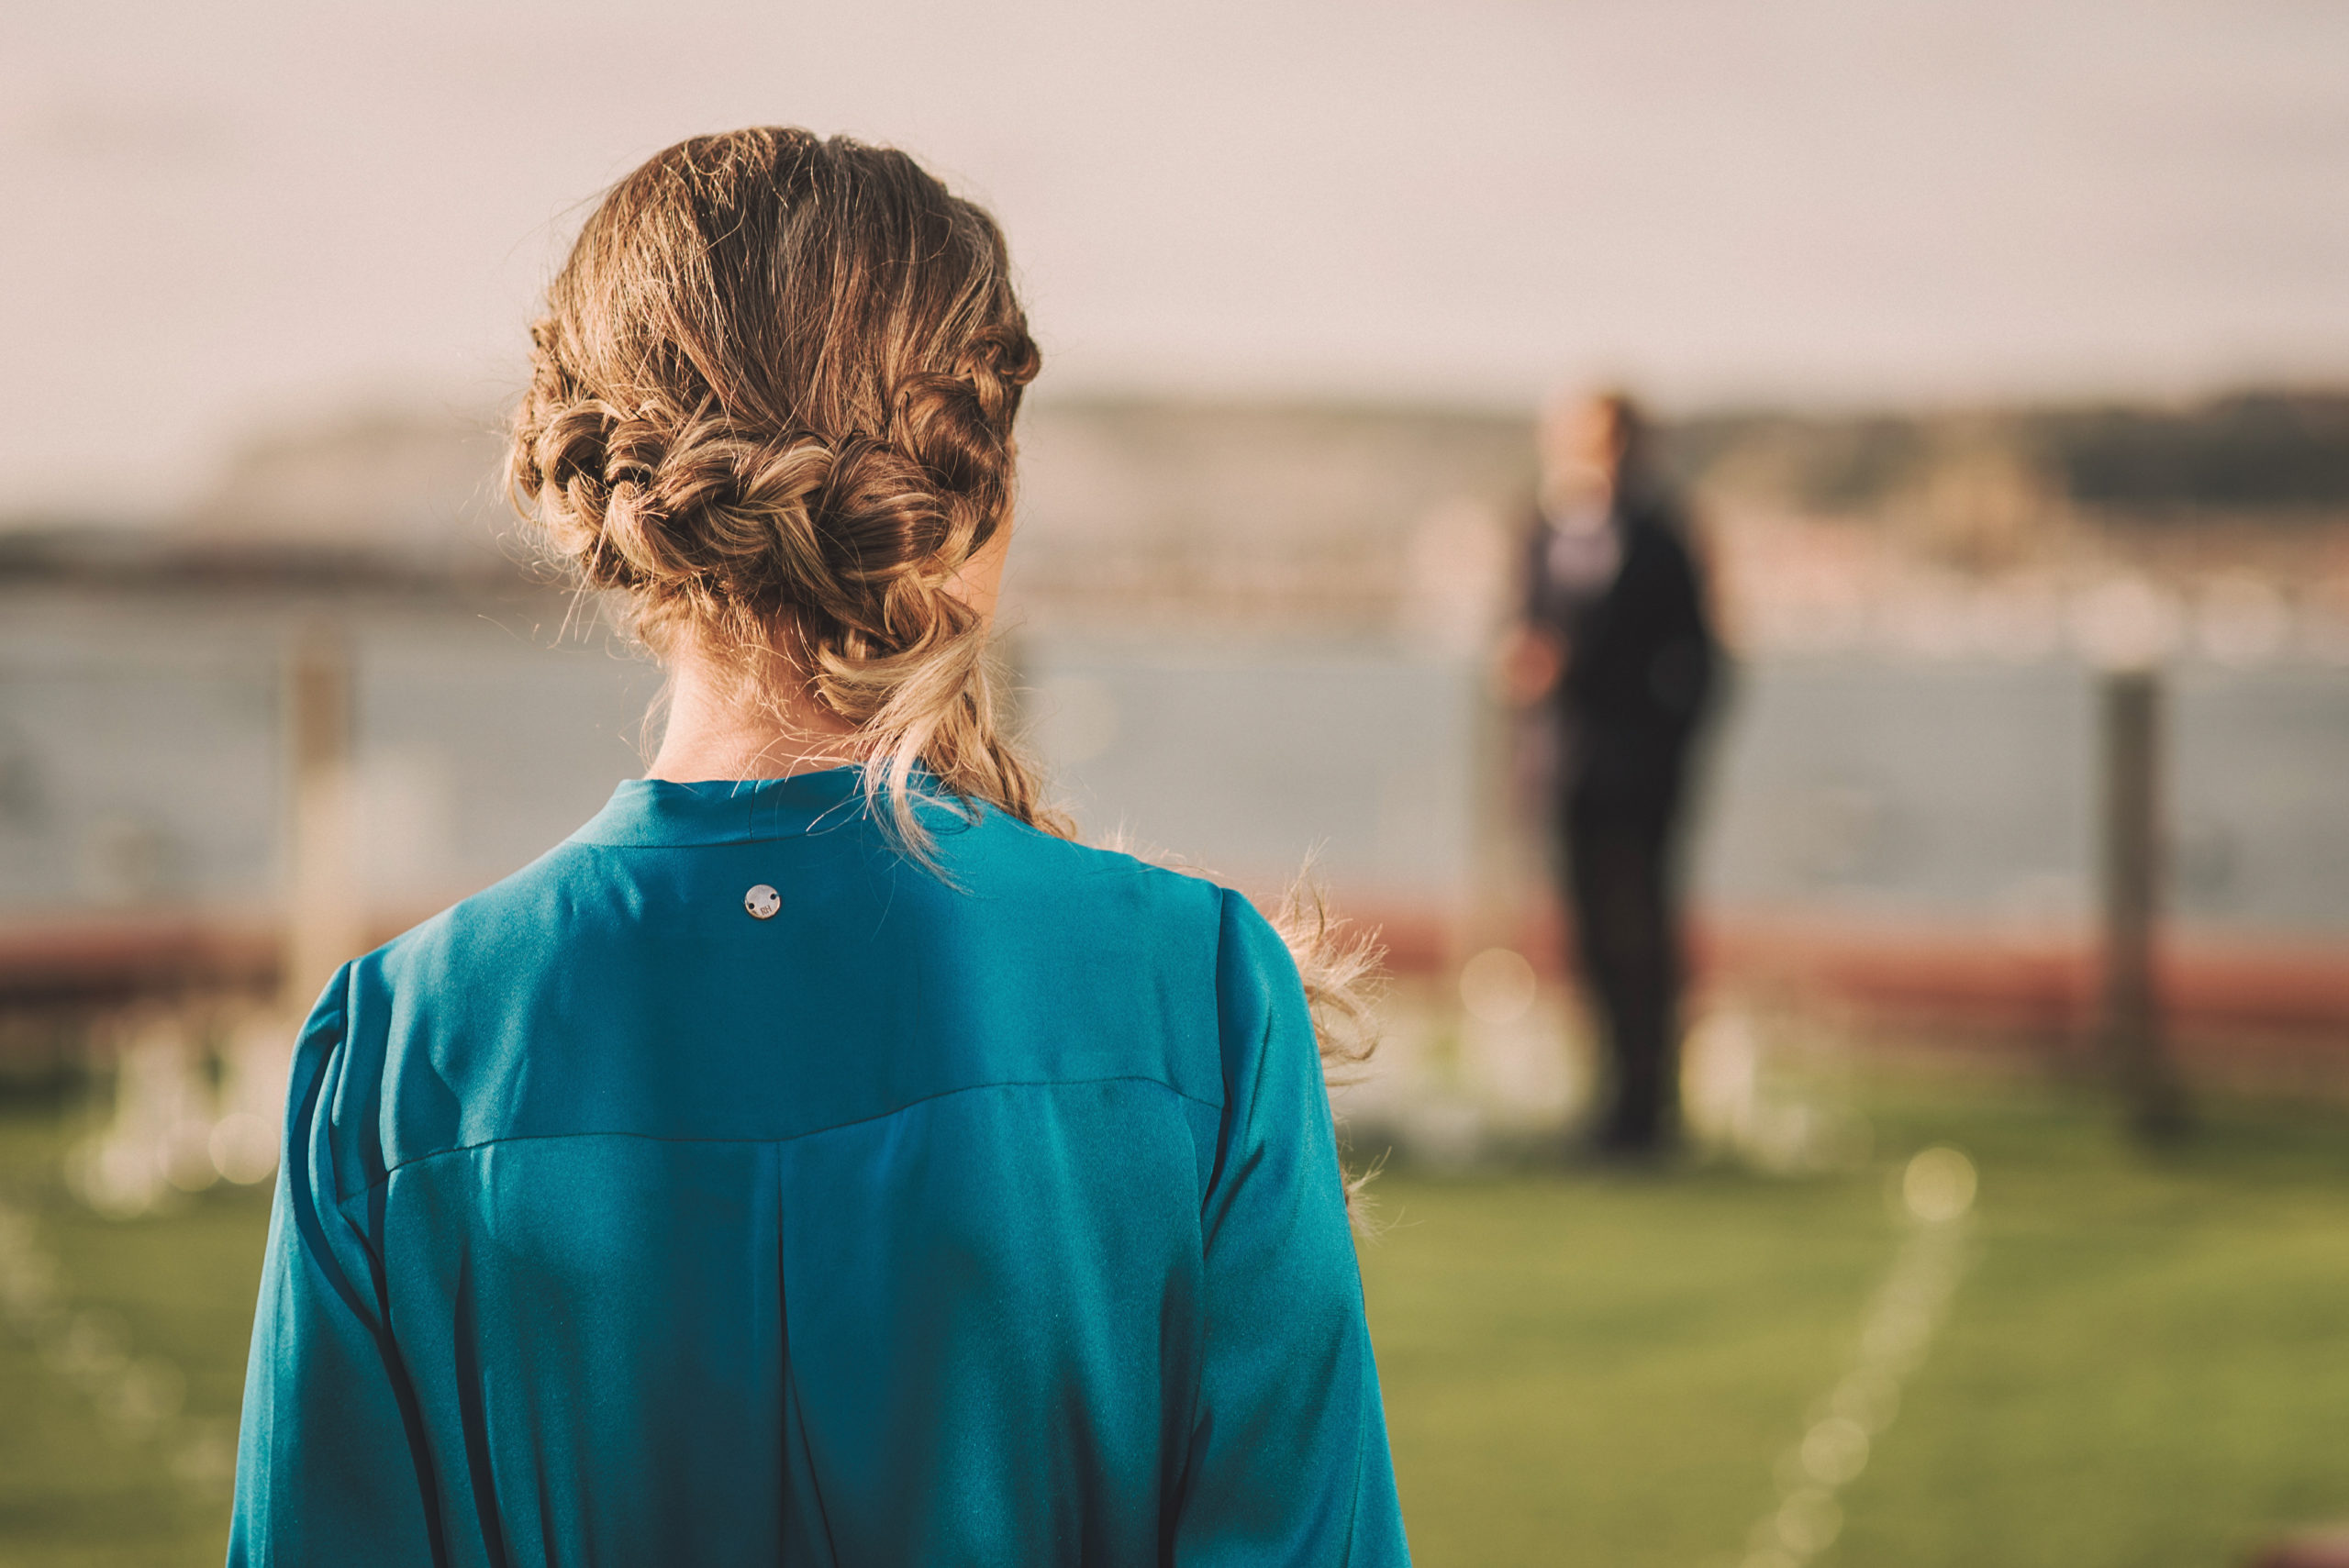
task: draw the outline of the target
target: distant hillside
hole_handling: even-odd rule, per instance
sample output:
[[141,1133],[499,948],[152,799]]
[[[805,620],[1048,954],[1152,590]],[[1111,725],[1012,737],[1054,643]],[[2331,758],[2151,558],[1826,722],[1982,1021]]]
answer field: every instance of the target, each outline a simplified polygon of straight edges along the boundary
[[2074,498],[2085,504],[2183,517],[2197,511],[2349,511],[2349,394],[2254,394],[2232,396],[2182,412],[2111,408],[2043,414],[2021,420],[2022,432]]
[[[1806,603],[1804,582],[1865,580],[1880,598],[1917,573],[2079,580],[2134,571],[2182,582],[2224,572],[2254,574],[2281,590],[2349,595],[2349,393],[2254,392],[2186,407],[2096,406],[1834,416],[1764,409],[1681,418],[1663,431],[1667,462],[1690,489],[1728,588],[1753,603]],[[1355,631],[1419,626],[1459,643],[1501,597],[1533,486],[1533,433],[1527,415],[1399,406],[1042,398],[1024,416],[1015,597],[1037,625],[1238,624]],[[506,504],[495,416],[417,409],[328,412],[307,427],[255,433],[201,506],[161,527],[102,537],[86,528],[0,530],[0,574],[168,575],[222,565],[282,574],[292,567],[442,581],[510,579],[528,570],[531,542]]]
[[1889,511],[1930,490],[1953,469],[1993,461],[2009,468],[2043,498],[2119,523],[2176,525],[2217,517],[2310,521],[2349,517],[2349,393],[2254,391],[2182,407],[2099,406],[1910,416],[1888,414],[1820,418],[1776,411],[1719,414],[1686,420],[1671,432],[1675,466],[1691,481],[1730,495],[1772,499],[1798,511],[1861,514]]

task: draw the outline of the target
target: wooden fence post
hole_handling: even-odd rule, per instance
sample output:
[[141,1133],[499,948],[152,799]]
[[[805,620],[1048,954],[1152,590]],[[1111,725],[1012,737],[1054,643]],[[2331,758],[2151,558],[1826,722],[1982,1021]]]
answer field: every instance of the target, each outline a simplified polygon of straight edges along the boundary
[[342,962],[365,950],[364,901],[359,884],[353,772],[353,672],[348,636],[334,623],[318,617],[299,628],[287,649],[284,694],[287,751],[291,777],[287,921],[281,980],[283,1004],[295,1019],[306,1015],[318,993]]
[[2168,1140],[2184,1132],[2188,1120],[2185,1095],[2166,1051],[2159,996],[2157,954],[2162,884],[2161,682],[2152,667],[2108,670],[2101,678],[2104,963],[2104,1045],[2132,1129],[2149,1140]]

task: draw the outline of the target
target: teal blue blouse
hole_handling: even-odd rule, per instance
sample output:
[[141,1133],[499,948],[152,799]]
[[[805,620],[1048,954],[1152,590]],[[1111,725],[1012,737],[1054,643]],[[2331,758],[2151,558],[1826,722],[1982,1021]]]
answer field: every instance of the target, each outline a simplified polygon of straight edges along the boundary
[[937,873],[896,851],[862,805],[857,773],[844,770],[750,784],[626,783],[589,825],[531,867],[343,968],[302,1035],[247,1384],[229,1562],[294,1564],[1391,1564],[1407,1560],[1329,1109],[1299,977],[1279,939],[1242,898],[1211,884],[1050,838],[987,809],[963,818],[933,803]]

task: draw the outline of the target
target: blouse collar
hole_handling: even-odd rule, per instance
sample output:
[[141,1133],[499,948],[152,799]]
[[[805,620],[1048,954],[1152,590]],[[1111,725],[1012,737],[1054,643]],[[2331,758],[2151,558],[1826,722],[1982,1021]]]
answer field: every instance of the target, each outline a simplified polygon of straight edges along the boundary
[[681,783],[642,778],[622,781],[600,812],[571,837],[573,842],[607,847],[686,847],[756,841],[799,835],[853,821],[864,815],[862,769],[846,766],[770,779]]

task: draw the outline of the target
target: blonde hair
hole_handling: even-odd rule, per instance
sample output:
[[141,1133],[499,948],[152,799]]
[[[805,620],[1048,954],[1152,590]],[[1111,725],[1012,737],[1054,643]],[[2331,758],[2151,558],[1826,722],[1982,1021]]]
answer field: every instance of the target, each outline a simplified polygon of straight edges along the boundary
[[[1073,838],[1073,824],[1043,804],[1038,773],[1000,731],[982,619],[951,590],[957,574],[1007,526],[1013,494],[1013,421],[1041,361],[1011,282],[1006,244],[996,222],[897,151],[785,127],[694,138],[662,151],[618,183],[588,218],[532,329],[532,380],[512,422],[508,483],[555,558],[618,605],[629,628],[660,655],[685,634],[731,664],[747,692],[771,694],[781,680],[845,723],[868,797],[914,855],[927,860],[931,841],[916,811],[915,770],[926,770],[948,796],[987,805],[1047,833]],[[1303,891],[1274,917],[1303,974],[1326,1077],[1336,1083],[1368,1055],[1373,1038],[1364,986],[1377,955]]]
[[533,379],[513,421],[509,482],[554,555],[617,601],[632,630],[660,654],[685,631],[734,666],[747,691],[771,691],[781,671],[852,730],[845,744],[907,844],[925,855],[930,840],[914,809],[914,770],[926,767],[948,794],[1058,833],[1068,828],[1041,805],[1037,774],[999,733],[983,621],[949,586],[1006,524],[1011,504],[1013,419],[1041,360],[1011,284],[1003,235],[985,211],[953,195],[901,151],[765,127],[689,139],[661,152],[618,183],[587,220],[532,329]]

